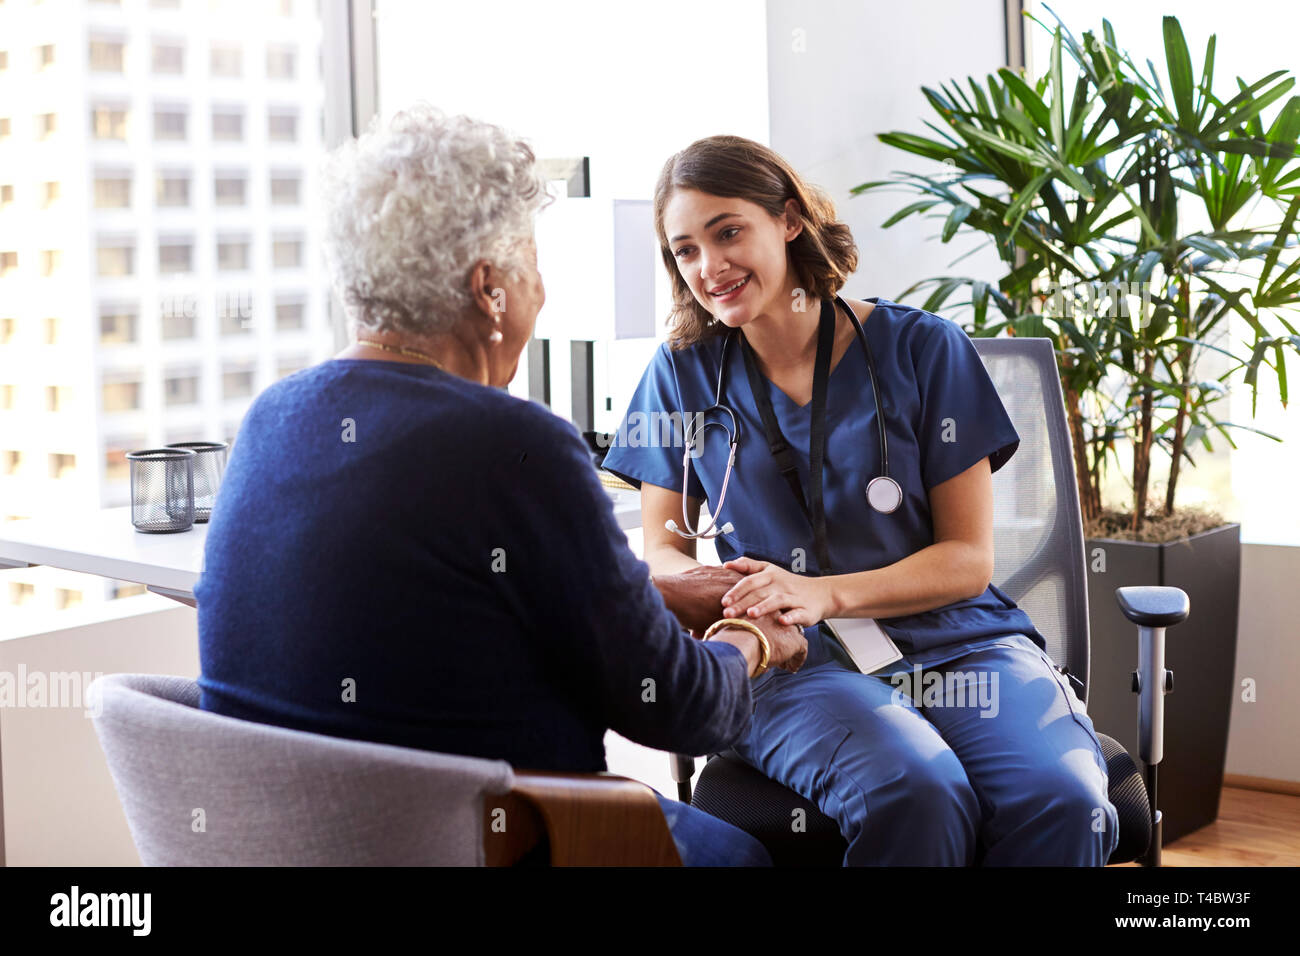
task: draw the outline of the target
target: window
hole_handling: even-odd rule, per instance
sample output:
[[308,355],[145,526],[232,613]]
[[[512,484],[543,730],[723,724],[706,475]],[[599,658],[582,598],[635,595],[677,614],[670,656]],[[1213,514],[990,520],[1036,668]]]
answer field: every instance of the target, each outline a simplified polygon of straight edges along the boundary
[[37,116],[37,137],[42,140],[50,138],[57,130],[57,114],[53,113],[44,113]]
[[219,237],[217,244],[217,270],[222,271],[245,271],[249,269],[250,251],[250,243],[246,237]]
[[291,47],[270,47],[267,52],[266,74],[269,79],[291,79],[295,76],[296,56],[295,50]]
[[41,260],[41,274],[46,277],[54,275],[61,265],[61,250],[42,250],[40,254]]
[[147,592],[147,587],[143,584],[119,581],[116,580],[112,582],[111,593],[111,600],[143,594]]
[[34,603],[35,599],[35,586],[27,582],[10,582],[10,599],[12,604],[19,606]]
[[96,176],[94,186],[94,203],[96,208],[128,208],[130,204],[131,180],[127,174],[108,174]]
[[309,363],[307,356],[297,355],[293,356],[281,357],[277,363],[277,378],[283,378],[288,376],[307,367]]
[[214,193],[216,206],[241,206],[245,204],[246,180],[244,173],[220,172],[214,176]]
[[11,384],[0,385],[0,410],[10,411],[14,409],[16,404],[16,387]]
[[55,56],[54,46],[51,44],[36,47],[36,61],[38,70],[46,69],[54,64]]
[[113,242],[102,240],[97,249],[97,274],[102,277],[122,277],[134,275],[134,247],[128,241],[122,242]]
[[192,241],[187,239],[165,238],[159,240],[159,273],[164,274],[188,273],[192,271],[192,256],[193,246]]
[[71,395],[68,386],[46,386],[46,410],[50,412],[67,411],[71,406]]
[[72,477],[75,470],[75,455],[63,453],[50,453],[49,458],[49,469],[50,477],[56,479],[63,479]]
[[142,436],[133,436],[110,439],[106,442],[104,455],[105,469],[105,478],[109,481],[125,481],[129,479],[129,462],[125,457],[126,453],[133,450],[138,450],[146,447],[146,439]]
[[304,328],[305,304],[303,295],[296,296],[280,296],[276,299],[275,310],[276,330],[281,331],[292,331]]
[[12,343],[16,336],[17,320],[8,316],[7,318],[0,318],[0,344],[8,344]]
[[197,369],[174,369],[166,371],[164,381],[164,402],[166,406],[178,406],[193,405],[199,402],[199,373]]
[[0,51],[0,71],[8,69],[8,51]]
[[184,47],[181,43],[155,41],[152,50],[152,69],[155,74],[176,75],[182,74],[184,70]]
[[120,73],[124,71],[124,43],[119,40],[91,39],[89,43],[90,70],[97,72],[115,72]]
[[107,413],[138,410],[140,406],[141,385],[137,373],[135,378],[116,381],[110,381],[108,374],[102,388],[102,395],[103,411]]
[[297,118],[297,111],[281,110],[270,113],[268,117],[268,139],[273,142],[296,142]]
[[6,277],[16,272],[18,265],[18,260],[17,253],[12,251],[0,252],[0,278]]
[[55,604],[57,609],[62,610],[82,605],[83,599],[83,592],[78,590],[55,587]]
[[271,201],[273,205],[298,205],[300,201],[300,176],[295,173],[272,173],[270,184]]
[[223,396],[224,400],[240,399],[249,397],[253,394],[254,380],[254,363],[246,362],[226,362],[223,366],[223,376],[222,380]]
[[6,207],[12,204],[14,196],[14,188],[12,184],[0,185],[0,208]]
[[292,237],[274,239],[272,248],[273,268],[278,269],[285,269],[300,268],[302,264],[302,242],[300,238]]
[[210,69],[213,76],[226,77],[239,77],[242,72],[242,52],[237,46],[221,45],[214,44],[211,50]]
[[172,296],[164,299],[160,314],[162,339],[169,340],[191,339],[195,337],[196,311],[193,298],[188,296]]
[[184,107],[161,107],[154,110],[154,140],[184,140],[186,136],[187,115]]
[[3,473],[10,476],[18,475],[21,471],[23,467],[23,452],[16,450],[6,450],[0,456]]
[[43,208],[47,209],[54,205],[58,200],[60,196],[60,183],[56,181],[48,181],[43,184]]
[[156,201],[158,206],[165,207],[187,207],[190,203],[190,178],[188,173],[160,173],[157,178],[156,193]]
[[0,117],[0,139],[4,139],[9,137],[11,132],[11,120],[7,117]]
[[102,140],[126,140],[127,112],[126,107],[104,106],[97,106],[91,110],[92,128],[94,138]]
[[100,343],[106,345],[112,345],[134,343],[137,338],[137,311],[133,306],[112,304],[100,305]]
[[244,295],[232,294],[227,294],[218,299],[217,308],[222,335],[246,333],[250,332],[252,328],[252,296],[250,292]]
[[59,335],[59,318],[51,316],[43,319],[44,333],[44,343],[48,345],[53,345],[57,344]]
[[243,110],[234,106],[218,109],[214,109],[212,117],[212,136],[215,141],[236,142],[243,140]]

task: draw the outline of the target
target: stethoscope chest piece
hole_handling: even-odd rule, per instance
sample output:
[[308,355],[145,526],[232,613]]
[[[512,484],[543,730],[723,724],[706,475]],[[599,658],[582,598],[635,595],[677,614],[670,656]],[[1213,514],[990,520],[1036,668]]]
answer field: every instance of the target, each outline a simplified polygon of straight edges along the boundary
[[890,476],[878,476],[868,483],[866,491],[867,500],[873,509],[880,513],[887,514],[894,512],[902,502],[901,486]]

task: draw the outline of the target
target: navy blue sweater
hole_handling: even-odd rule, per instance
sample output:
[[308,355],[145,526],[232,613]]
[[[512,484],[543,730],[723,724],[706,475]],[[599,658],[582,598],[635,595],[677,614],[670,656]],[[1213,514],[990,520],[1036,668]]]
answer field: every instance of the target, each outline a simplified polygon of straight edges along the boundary
[[505,759],[519,769],[606,770],[603,737],[608,728],[649,747],[698,755],[729,747],[747,727],[752,706],[744,656],[734,645],[696,642],[680,627],[629,547],[576,428],[540,406],[427,365],[335,358],[285,378],[258,395],[241,426],[212,515],[202,575],[197,585],[202,708],[229,716],[333,735],[445,752]]

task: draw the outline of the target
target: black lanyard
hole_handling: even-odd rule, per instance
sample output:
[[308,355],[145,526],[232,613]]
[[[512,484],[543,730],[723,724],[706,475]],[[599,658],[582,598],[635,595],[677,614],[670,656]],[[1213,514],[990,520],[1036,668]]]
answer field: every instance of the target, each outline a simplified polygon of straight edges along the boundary
[[830,574],[831,564],[827,548],[826,522],[823,495],[823,472],[826,438],[825,420],[827,388],[835,327],[835,307],[831,299],[823,297],[820,312],[817,354],[814,368],[809,460],[810,464],[811,506],[805,500],[794,453],[780,430],[767,389],[769,382],[760,374],[752,349],[741,333],[741,348],[747,377],[757,405],[771,453],[812,529],[820,574]]

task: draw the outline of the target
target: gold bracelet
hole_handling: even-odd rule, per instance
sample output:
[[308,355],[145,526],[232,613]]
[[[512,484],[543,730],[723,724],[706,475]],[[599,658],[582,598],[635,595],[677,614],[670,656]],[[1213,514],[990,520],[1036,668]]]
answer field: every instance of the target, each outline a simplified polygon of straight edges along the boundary
[[709,626],[702,639],[707,641],[720,629],[727,626],[739,627],[750,631],[757,636],[761,650],[759,665],[756,673],[749,675],[752,679],[763,675],[768,668],[771,658],[771,647],[767,637],[757,625],[750,621],[742,618],[724,618]]

